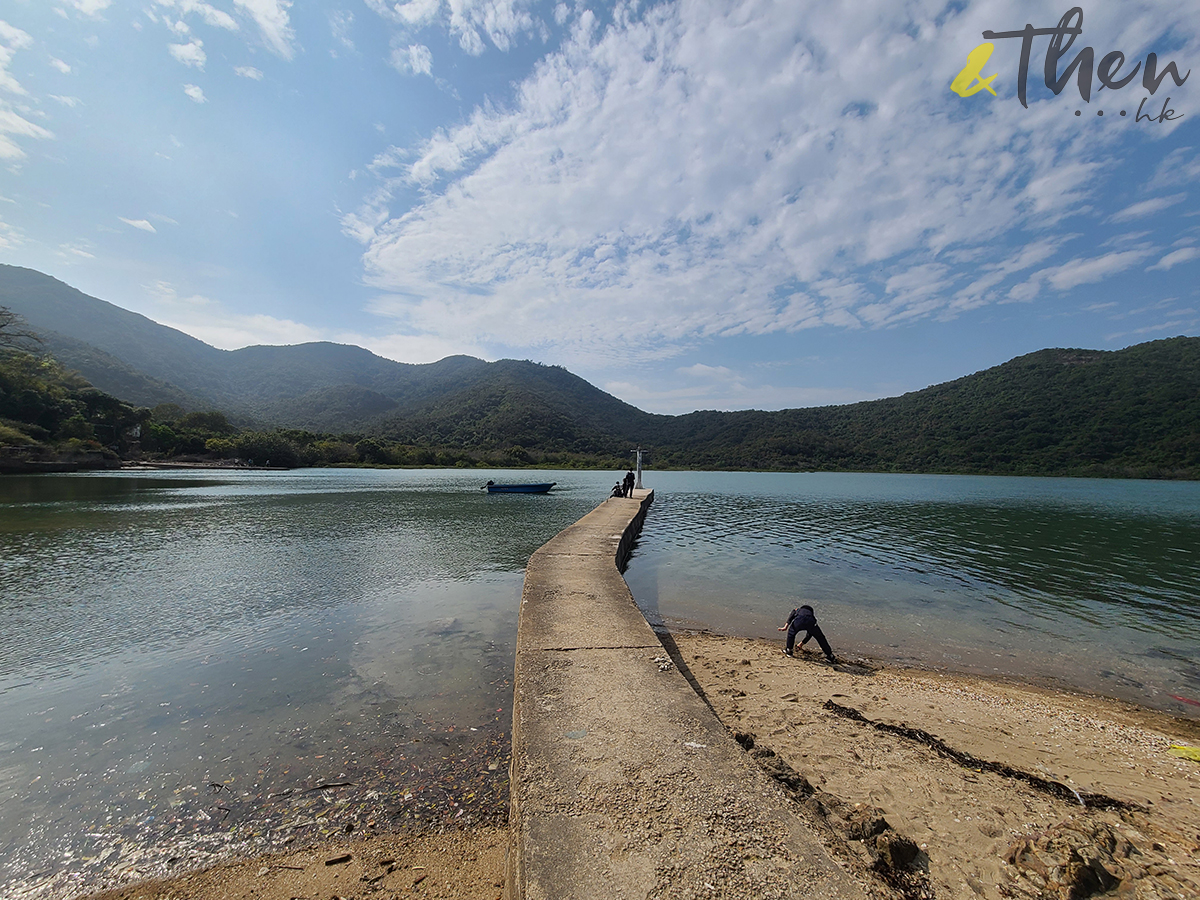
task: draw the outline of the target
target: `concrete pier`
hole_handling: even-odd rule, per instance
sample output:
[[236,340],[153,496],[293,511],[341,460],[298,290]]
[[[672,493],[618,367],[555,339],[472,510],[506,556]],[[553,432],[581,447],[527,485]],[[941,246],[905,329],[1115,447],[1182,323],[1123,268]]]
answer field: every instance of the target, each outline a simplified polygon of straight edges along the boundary
[[514,833],[505,889],[510,900],[596,900],[614,898],[863,898],[863,892],[832,860],[780,788],[743,751],[675,667],[635,603],[621,573],[653,498],[652,491],[640,490],[631,498],[611,498],[535,552],[527,568],[520,610],[514,687],[511,827]]

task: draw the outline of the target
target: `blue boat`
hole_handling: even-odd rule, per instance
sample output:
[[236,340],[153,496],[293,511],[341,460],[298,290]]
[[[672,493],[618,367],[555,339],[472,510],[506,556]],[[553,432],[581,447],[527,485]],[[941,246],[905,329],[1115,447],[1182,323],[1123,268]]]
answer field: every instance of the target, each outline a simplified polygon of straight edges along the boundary
[[547,493],[557,482],[544,483],[497,484],[489,480],[486,485],[486,488],[489,493]]

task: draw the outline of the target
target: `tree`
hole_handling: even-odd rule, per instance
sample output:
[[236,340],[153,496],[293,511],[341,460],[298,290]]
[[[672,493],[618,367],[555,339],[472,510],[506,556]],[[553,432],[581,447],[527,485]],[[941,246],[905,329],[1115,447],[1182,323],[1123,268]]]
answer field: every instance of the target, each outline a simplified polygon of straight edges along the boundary
[[182,407],[177,404],[171,403],[165,403],[155,406],[152,410],[152,414],[155,421],[164,424],[172,424],[176,423],[186,415],[186,411]]
[[393,454],[389,454],[388,449],[376,439],[368,438],[356,442],[355,450],[361,459],[366,462],[378,464],[386,464],[393,461]]
[[0,348],[32,352],[40,348],[44,343],[43,339],[36,333],[28,328],[23,318],[6,307],[0,306]]
[[235,430],[223,412],[213,410],[211,411],[189,413],[178,419],[178,425],[184,429],[226,435],[232,434]]

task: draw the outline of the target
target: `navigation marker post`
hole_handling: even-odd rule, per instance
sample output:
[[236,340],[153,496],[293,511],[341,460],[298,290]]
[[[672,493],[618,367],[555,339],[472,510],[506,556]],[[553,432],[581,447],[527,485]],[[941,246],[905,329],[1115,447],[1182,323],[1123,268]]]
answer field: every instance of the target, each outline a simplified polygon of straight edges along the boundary
[[642,457],[644,452],[640,446],[635,450],[630,453],[636,453],[636,474],[635,489],[643,489],[642,480]]

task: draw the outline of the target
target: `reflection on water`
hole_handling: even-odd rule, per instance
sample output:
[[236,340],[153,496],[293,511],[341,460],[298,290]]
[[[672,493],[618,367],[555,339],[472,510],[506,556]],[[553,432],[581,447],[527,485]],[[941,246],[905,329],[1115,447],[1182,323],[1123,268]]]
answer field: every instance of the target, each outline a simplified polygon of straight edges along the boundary
[[503,817],[507,803],[507,752],[516,614],[524,566],[531,552],[606,496],[609,473],[556,473],[560,488],[546,496],[489,495],[478,488],[496,472],[308,471],[13,477],[0,480],[0,806],[0,895],[33,882],[32,896],[63,896],[96,883],[101,871],[151,875],[234,851],[259,850],[337,830]]
[[[515,631],[523,568],[533,550],[607,497],[613,473],[308,470],[20,477],[0,481],[0,896],[32,883],[28,897],[60,897],[99,883],[101,873],[151,875],[225,855],[346,830],[503,816],[507,801],[507,757]],[[1200,653],[1193,627],[1200,599],[1200,485],[1076,480],[902,476],[651,473],[656,500],[626,578],[649,618],[769,638],[799,597],[812,601],[836,650],[959,669],[1051,678],[1185,714],[1196,713],[1170,695],[1200,699]],[[489,495],[478,489],[488,479],[558,481],[550,495]]]
[[835,646],[888,659],[1008,675],[1037,675],[1190,716],[1198,709],[1173,697],[1200,699],[1200,643],[1194,625],[1200,606],[1200,488],[1199,484],[1055,479],[867,475],[654,473],[658,497],[627,579],[648,616],[740,634],[770,637],[799,597],[810,600]]

